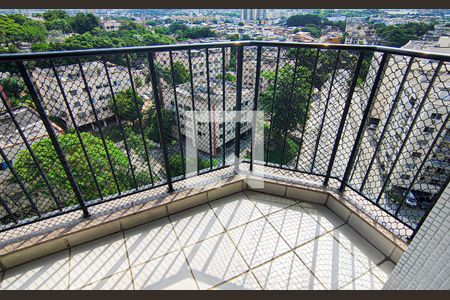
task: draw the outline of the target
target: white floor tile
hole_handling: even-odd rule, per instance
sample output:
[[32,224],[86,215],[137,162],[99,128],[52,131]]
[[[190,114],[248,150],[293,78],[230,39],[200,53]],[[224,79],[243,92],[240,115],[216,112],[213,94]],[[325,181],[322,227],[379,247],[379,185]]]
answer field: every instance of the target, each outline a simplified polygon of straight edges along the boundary
[[194,290],[198,289],[194,279],[193,278],[182,251],[176,251],[146,263],[136,266],[131,269],[135,287],[136,290]]
[[363,264],[358,260],[329,233],[328,233],[294,250],[313,273],[327,289],[338,289],[348,284],[361,275],[369,270],[366,265]]
[[384,283],[387,281],[395,266],[392,262],[388,261],[386,261],[379,266],[375,266],[371,271],[376,276]]
[[353,229],[349,225],[345,225],[336,229],[331,232],[334,237],[358,259],[370,269],[372,268],[385,259],[384,255]]
[[281,237],[265,218],[263,218],[249,223],[229,231],[231,237],[246,261],[250,266],[252,268],[279,255],[290,250],[289,246],[283,241]]
[[325,229],[319,225],[319,223],[299,206],[292,206],[268,216],[266,217],[269,221],[287,242],[292,249],[309,241],[315,238],[321,234],[325,233]]
[[252,270],[264,290],[303,290],[308,289],[312,290],[321,289],[325,289],[323,285],[319,282],[309,270],[293,252],[290,252]]
[[183,249],[185,253],[196,280],[200,289],[207,289],[219,284],[248,270],[248,268],[243,259],[227,234],[223,233],[223,234],[213,237],[199,243]]
[[70,271],[70,288],[75,289],[100,280],[104,278],[125,270],[129,268],[124,241],[122,233],[116,233],[116,234],[91,242],[75,247],[71,250]]
[[300,202],[298,205],[305,209],[305,211],[319,223],[323,227],[328,231],[329,231],[345,223],[345,221],[325,206],[323,205],[306,202]]
[[118,273],[94,283],[89,284],[79,289],[86,290],[131,290],[133,289],[130,270],[128,270]]
[[176,214],[170,217],[171,222],[180,242],[183,247],[193,244],[220,233],[224,232],[224,229],[217,218],[214,213],[210,208],[208,204],[205,204]]
[[263,215],[267,215],[281,210],[289,206],[297,204],[297,202],[290,199],[285,199],[287,198],[267,194],[250,191],[245,191],[245,193],[254,203],[258,209]]
[[251,271],[249,271],[244,274],[237,277],[222,284],[212,289],[214,290],[261,290],[261,288],[258,283]]
[[181,247],[173,230],[168,218],[164,218],[130,229],[125,231],[125,241],[131,266],[143,263],[166,254],[180,249]]
[[244,193],[240,192],[218,200],[210,202],[211,207],[217,216],[221,223],[226,229],[230,229],[241,225],[256,219],[262,217],[262,215],[258,210],[253,202],[247,198],[247,197]]
[[67,289],[69,285],[69,279],[68,275],[69,269],[69,251],[65,249],[65,251],[49,256],[37,260],[11,269],[5,272],[3,280],[0,284],[1,290],[58,290]]
[[380,290],[383,288],[384,284],[375,276],[371,272],[367,272],[367,273],[350,283],[342,288],[344,290]]

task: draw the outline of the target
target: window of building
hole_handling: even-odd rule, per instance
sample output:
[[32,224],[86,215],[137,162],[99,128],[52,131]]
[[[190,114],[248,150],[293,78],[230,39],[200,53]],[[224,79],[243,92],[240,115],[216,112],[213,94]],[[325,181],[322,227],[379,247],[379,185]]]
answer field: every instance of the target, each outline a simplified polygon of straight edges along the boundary
[[200,131],[196,132],[198,133],[198,136],[203,136],[203,133]]
[[77,95],[77,90],[70,90],[69,93],[73,96]]
[[432,113],[431,115],[431,119],[436,120],[441,120],[442,115],[437,113]]
[[80,107],[81,106],[80,101],[79,103],[78,101],[74,103],[74,107]]
[[3,161],[0,165],[0,170],[4,170],[8,169],[8,165],[7,162]]
[[401,176],[401,179],[408,180],[410,179],[410,175],[405,174],[401,174],[400,178]]
[[423,131],[425,134],[429,134],[433,133],[435,129],[431,127],[425,127]]
[[413,152],[412,155],[413,158],[420,158],[422,154],[419,152]]
[[411,170],[412,168],[413,170],[416,166],[417,165],[413,163],[409,163],[405,165],[407,166],[406,167]]

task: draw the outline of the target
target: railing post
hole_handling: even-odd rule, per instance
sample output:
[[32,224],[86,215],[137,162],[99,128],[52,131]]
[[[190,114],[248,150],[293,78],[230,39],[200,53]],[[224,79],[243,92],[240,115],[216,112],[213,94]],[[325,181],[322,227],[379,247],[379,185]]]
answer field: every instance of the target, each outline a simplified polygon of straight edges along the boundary
[[149,63],[149,70],[150,72],[153,91],[155,103],[155,107],[157,112],[157,118],[162,149],[163,153],[163,157],[165,166],[165,170],[167,175],[168,191],[173,193],[173,188],[170,169],[169,163],[168,152],[166,142],[167,144],[166,136],[163,129],[162,112],[161,105],[158,88],[159,88],[156,71],[154,63],[154,52],[148,52],[147,56]]
[[344,191],[349,179],[352,168],[356,159],[365,129],[368,117],[372,108],[375,97],[381,82],[381,78],[384,73],[389,54],[384,53],[381,60],[374,82],[363,116],[355,141],[344,175],[340,186],[339,191]]
[[250,167],[250,171],[253,171],[253,163],[254,161],[253,156],[253,152],[255,136],[256,116],[256,112],[258,108],[258,102],[260,83],[261,58],[262,54],[262,47],[258,45],[257,50],[257,59],[256,57],[257,62],[256,66],[255,83],[254,106],[253,104],[252,128],[251,146]]
[[364,57],[364,52],[360,52],[354,74],[353,78],[347,98],[343,111],[340,124],[333,148],[325,179],[323,185],[327,186],[330,178],[333,166],[341,138],[350,107],[357,81],[360,71]]
[[236,110],[235,108],[236,113],[235,136],[235,161],[234,163],[235,167],[235,171],[238,172],[239,170],[240,145],[241,118],[240,109],[241,111],[242,93],[242,86],[243,64],[243,45],[237,47],[238,52],[237,59],[237,77],[236,100]]
[[16,63],[17,64],[22,77],[33,101],[35,105],[37,111],[46,129],[52,143],[55,149],[57,155],[69,180],[71,186],[83,212],[84,217],[88,217],[90,215],[84,201],[80,190],[73,175],[56,136],[43,106],[41,102],[40,97],[36,91],[28,73],[27,69],[22,61]]

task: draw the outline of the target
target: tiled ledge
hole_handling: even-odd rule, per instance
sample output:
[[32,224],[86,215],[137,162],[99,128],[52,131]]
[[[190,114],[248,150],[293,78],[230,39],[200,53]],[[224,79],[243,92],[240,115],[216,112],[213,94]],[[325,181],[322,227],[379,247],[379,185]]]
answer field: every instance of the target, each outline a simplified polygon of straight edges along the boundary
[[[318,188],[253,176],[245,178],[239,175],[227,178],[198,187],[164,195],[158,198],[106,214],[87,218],[75,225],[58,229],[46,234],[39,235],[24,241],[12,243],[0,249],[0,267],[5,270],[17,265],[73,247],[101,237],[115,233],[157,219],[173,214],[180,211],[212,201],[243,190],[252,189],[270,194],[281,196],[297,200],[312,202],[325,205],[337,214],[385,255],[396,263],[407,247],[405,243],[380,225],[366,216],[360,211],[343,199],[342,195],[324,188]],[[256,184],[259,188],[254,188]]]

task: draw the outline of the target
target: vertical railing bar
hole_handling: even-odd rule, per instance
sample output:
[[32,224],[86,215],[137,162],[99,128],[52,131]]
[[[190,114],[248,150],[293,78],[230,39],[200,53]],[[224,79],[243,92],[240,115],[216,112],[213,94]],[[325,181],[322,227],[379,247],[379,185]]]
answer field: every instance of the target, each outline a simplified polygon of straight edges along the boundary
[[345,189],[357,155],[359,151],[359,147],[363,136],[368,118],[373,105],[374,99],[382,80],[380,80],[385,71],[386,63],[389,58],[389,54],[384,53],[381,60],[372,88],[369,98],[367,102],[365,110],[363,114],[362,120],[357,133],[355,140],[345,172],[339,189],[341,192]]
[[431,202],[433,205],[422,217],[411,235],[408,239],[410,241],[412,241],[415,236],[422,225],[427,218],[429,214],[433,208],[435,203],[439,200],[443,193],[446,189],[450,183],[450,176],[448,176],[446,181],[439,191],[435,194],[433,196]]
[[159,95],[159,90],[158,92],[159,87],[157,77],[156,79],[157,74],[155,69],[154,58],[153,59],[154,53],[152,52],[147,52],[147,58],[149,62],[149,69],[151,77],[152,85],[153,89],[155,106],[156,108],[161,145],[165,167],[166,175],[167,173],[168,193],[173,192],[171,173],[169,163],[168,151],[167,146],[167,139],[166,134],[163,127],[162,113],[161,102]]
[[5,108],[10,116],[12,121],[17,129],[25,145],[37,168],[39,173],[42,177],[46,186],[47,186],[51,195],[59,210],[62,211],[62,205],[58,198],[56,196],[53,190],[48,181],[48,179],[34,153],[20,125],[17,121],[12,110],[11,109],[3,95],[4,94],[0,92],[0,97]]
[[236,107],[235,140],[235,160],[234,164],[235,166],[235,172],[239,172],[240,143],[241,127],[241,115],[240,110],[241,112],[242,92],[242,87],[243,65],[243,46],[238,46],[237,69],[237,74],[236,103]]
[[18,224],[18,221],[14,214],[7,203],[0,194],[0,202],[3,207],[8,214],[12,219],[15,224]]
[[448,113],[447,116],[441,127],[438,132],[432,144],[429,148],[417,171],[413,179],[409,185],[407,190],[402,200],[396,210],[394,215],[397,216],[403,204],[407,198],[408,194],[410,193],[422,170],[430,155],[433,151],[433,149],[437,143],[437,142],[440,138],[442,133],[446,127],[447,124],[450,116]]
[[226,136],[225,138],[226,130],[225,112],[226,110],[226,97],[225,92],[226,94],[225,75],[225,69],[226,65],[225,58],[226,58],[225,51],[225,47],[223,47],[222,50],[222,123],[223,121],[222,131],[223,147],[222,145],[223,154],[222,152],[223,160],[223,166],[227,165],[226,164]]
[[367,180],[372,167],[378,153],[383,141],[391,120],[394,115],[394,112],[397,108],[398,103],[400,99],[400,95],[402,94],[404,85],[405,84],[410,71],[412,65],[414,61],[414,57],[411,57],[408,64],[401,82],[397,93],[392,105],[392,108],[389,113],[384,126],[382,132],[378,141],[373,155],[370,162],[367,170],[359,189],[360,193],[363,189]]
[[182,166],[184,174],[186,177],[185,160],[183,149],[183,145],[181,132],[180,121],[178,103],[176,86],[175,79],[175,73],[174,68],[173,55],[172,51],[169,51],[169,57],[171,69],[171,75],[173,87],[174,97],[175,108],[177,120],[177,128],[179,137],[180,153],[182,162]]
[[206,66],[207,86],[207,93],[208,111],[209,123],[208,121],[209,133],[209,152],[210,170],[212,170],[213,166],[212,153],[213,149],[212,148],[212,138],[211,117],[211,105],[210,88],[209,59],[209,50],[205,48],[206,54]]
[[[314,84],[317,68],[318,61],[320,52],[320,49],[317,49],[316,54],[315,60],[313,73],[311,79],[311,84],[309,92],[308,100],[306,108],[307,115],[308,114],[310,105],[311,103],[312,93],[314,89]],[[306,127],[307,119],[308,117],[306,116],[304,123],[302,127],[302,131],[299,146],[295,168],[296,171],[298,168],[298,164],[301,151],[304,139],[304,134]]]
[[74,178],[69,165],[63,153],[60,145],[54,132],[50,122],[43,106],[40,100],[39,96],[34,87],[30,77],[23,61],[19,61],[17,64],[22,77],[33,101],[36,107],[37,112],[38,112],[45,127],[59,159],[68,178],[72,188],[79,203],[85,217],[89,216],[88,210],[84,202],[82,195],[76,182]]
[[[135,189],[138,189],[138,186],[136,180],[132,162],[130,152],[128,146],[126,137],[122,124],[122,120],[119,114],[115,114],[115,115],[118,121],[121,134],[123,138],[124,144],[131,173]],[[107,65],[106,58],[104,58],[103,61],[104,66],[107,79],[110,90],[113,103],[114,109],[117,113],[119,111],[115,97],[114,91],[112,85],[110,76],[109,71]]]
[[430,92],[433,87],[434,83],[443,64],[443,61],[440,61],[427,88],[419,106],[408,130],[406,137],[404,138],[396,157],[384,182],[380,192],[376,200],[377,205],[378,204],[385,189],[396,166],[396,165],[409,138],[417,121],[419,115],[421,111],[424,106]]
[[361,51],[359,54],[358,60],[355,69],[354,74],[350,88],[347,97],[346,101],[341,118],[341,120],[333,148],[325,179],[323,185],[327,186],[330,178],[333,166],[338,149],[349,111],[354,92],[360,72],[364,58],[365,52]]
[[269,156],[270,142],[272,129],[273,117],[274,106],[276,98],[277,84],[278,79],[279,65],[281,48],[279,47],[278,46],[277,56],[276,69],[275,74],[274,85],[274,89],[272,102],[271,107],[270,125],[269,129],[268,142],[266,148],[265,154],[266,154],[265,164],[267,167],[268,163]]
[[101,191],[100,187],[91,162],[84,143],[83,141],[76,122],[65,92],[61,81],[58,73],[54,64],[53,60],[50,60],[51,65],[52,69],[53,72],[57,81],[58,87],[60,88],[61,94],[63,97],[63,99],[68,110],[70,118],[74,126],[75,131],[84,155],[90,171],[93,177],[95,185],[101,199],[103,199],[103,195]]
[[127,67],[130,79],[132,91],[134,102],[135,108],[137,112],[138,116],[138,122],[141,133],[141,134],[143,141],[144,150],[147,163],[149,170],[151,182],[152,185],[154,185],[154,180],[150,163],[150,156],[149,156],[147,144],[144,131],[143,129],[143,125],[141,113],[137,101],[137,95],[134,81],[133,76],[131,71],[130,62],[128,54],[125,54],[125,58],[127,63]]
[[18,183],[28,201],[31,205],[33,209],[39,217],[41,217],[41,213],[39,209],[27,190],[21,179],[14,168],[12,164],[9,160],[3,149],[3,148],[0,147],[0,155],[4,161],[8,166],[8,168],[11,172]]
[[[198,146],[197,127],[196,115],[195,104],[194,88],[193,73],[191,51],[189,48],[188,53],[188,60],[190,76],[191,97],[192,105],[193,121],[193,125],[194,143],[197,155],[195,156],[198,156],[198,149],[197,151]],[[199,166],[197,162],[197,176],[199,173]]]
[[252,130],[251,144],[250,167],[250,171],[253,171],[253,165],[254,157],[253,159],[254,149],[255,132],[256,122],[256,112],[258,108],[258,102],[260,83],[261,60],[262,52],[262,46],[258,45],[260,46],[257,46],[257,59],[256,57],[257,62],[256,66],[255,83],[255,90],[253,108],[252,121],[252,125],[251,132]]
[[325,119],[328,111],[328,107],[332,89],[334,84],[335,77],[339,61],[341,50],[337,50],[336,60],[334,64],[334,68],[332,76],[330,83],[330,87],[328,92],[327,99],[325,104],[325,108],[321,122],[321,126],[320,126],[315,145],[315,149],[314,151],[313,158],[310,170],[310,172],[313,172],[317,155],[318,148],[323,129]]
[[[295,86],[296,80],[297,75],[298,61],[300,50],[300,48],[297,48],[295,61],[293,75],[292,82],[292,86],[290,96],[287,103],[289,107],[287,117],[288,120],[290,117],[290,110],[294,93]],[[287,125],[284,133],[284,137],[282,153],[280,164],[280,167],[282,167],[284,159],[286,143],[287,139]]]
[[78,56],[77,61],[85,88],[87,93],[89,102],[91,106],[94,117],[95,120],[99,129],[99,131],[103,146],[105,149],[106,154],[108,162],[109,165],[113,176],[113,179],[117,189],[119,195],[121,195],[121,192],[117,179],[111,159],[110,155],[104,136],[99,119],[98,118],[97,112],[95,110],[95,106],[93,102],[92,96],[89,89],[89,85],[86,78],[81,62],[80,58]]

